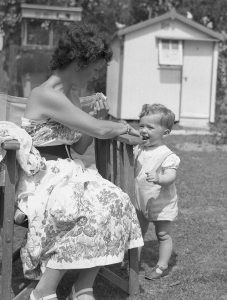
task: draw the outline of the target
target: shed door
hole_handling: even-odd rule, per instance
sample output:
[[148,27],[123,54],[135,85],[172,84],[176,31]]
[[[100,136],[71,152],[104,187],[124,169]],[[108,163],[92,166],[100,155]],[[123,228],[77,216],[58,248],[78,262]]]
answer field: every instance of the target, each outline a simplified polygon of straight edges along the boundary
[[209,42],[185,41],[184,46],[183,63],[182,82],[181,105],[180,117],[191,118],[209,118],[210,97],[212,64],[212,44]]

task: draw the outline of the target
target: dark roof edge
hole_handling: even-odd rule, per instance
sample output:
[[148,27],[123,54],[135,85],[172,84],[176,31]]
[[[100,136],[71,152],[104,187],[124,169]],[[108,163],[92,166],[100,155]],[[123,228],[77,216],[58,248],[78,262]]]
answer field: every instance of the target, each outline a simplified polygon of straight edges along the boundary
[[119,37],[127,34],[144,28],[159,22],[169,19],[175,19],[180,21],[198,30],[219,40],[225,41],[224,40],[226,39],[224,35],[220,33],[214,31],[206,27],[179,14],[174,10],[154,18],[132,25],[118,31],[117,30],[117,34]]

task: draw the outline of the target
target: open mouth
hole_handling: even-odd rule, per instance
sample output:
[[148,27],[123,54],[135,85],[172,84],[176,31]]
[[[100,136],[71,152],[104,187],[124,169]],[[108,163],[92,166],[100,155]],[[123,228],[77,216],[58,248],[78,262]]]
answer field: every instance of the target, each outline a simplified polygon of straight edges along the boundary
[[149,136],[142,136],[142,140],[149,140]]

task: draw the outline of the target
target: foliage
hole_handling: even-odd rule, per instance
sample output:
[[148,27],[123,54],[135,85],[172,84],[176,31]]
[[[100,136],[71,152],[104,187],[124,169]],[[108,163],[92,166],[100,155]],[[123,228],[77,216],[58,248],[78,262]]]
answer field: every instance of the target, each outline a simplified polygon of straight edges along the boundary
[[0,3],[0,13],[1,11],[0,20],[0,29],[4,29],[3,30],[5,34],[5,43],[4,41],[5,47],[7,47],[10,41],[12,41],[17,44],[21,43],[20,42],[20,26],[18,26],[20,23],[20,1],[12,0],[2,0]]
[[173,8],[178,8],[182,1],[183,0],[142,0],[140,1],[136,0],[132,0],[131,3],[131,13],[133,17],[134,21],[133,22],[135,23],[146,20],[146,19],[158,16],[159,15],[163,14],[169,11]]
[[131,16],[130,16],[128,8],[130,4],[130,0],[83,0],[79,2],[83,10],[83,20],[87,22],[96,24],[102,32],[106,33],[107,38],[111,38],[112,34],[117,30],[116,22],[123,23],[128,23]]
[[168,11],[174,8],[180,13],[187,16],[187,11],[191,13],[195,21],[202,24],[206,26],[210,26],[211,28],[220,32],[224,30],[227,31],[227,13],[226,15],[227,8],[227,0],[219,0],[215,1],[211,0],[139,0],[131,0],[131,13],[135,23],[148,19],[150,17],[155,17]]
[[76,6],[77,2],[76,0],[26,0],[25,2],[29,4],[37,4],[42,5],[59,6],[64,6],[68,7],[73,6],[71,7]]

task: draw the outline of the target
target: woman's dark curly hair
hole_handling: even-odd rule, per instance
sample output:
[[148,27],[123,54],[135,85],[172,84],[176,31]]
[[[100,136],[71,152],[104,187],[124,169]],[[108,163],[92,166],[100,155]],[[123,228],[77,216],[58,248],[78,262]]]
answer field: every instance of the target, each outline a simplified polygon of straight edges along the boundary
[[99,33],[97,29],[92,25],[87,24],[85,23],[80,22],[72,24],[68,27],[58,41],[58,45],[53,53],[52,58],[50,62],[50,70],[63,69],[72,62],[75,61],[77,62],[79,69],[84,69],[90,64],[95,62],[100,59],[104,59],[108,63],[111,59],[112,55],[112,51],[109,45],[103,35]]

